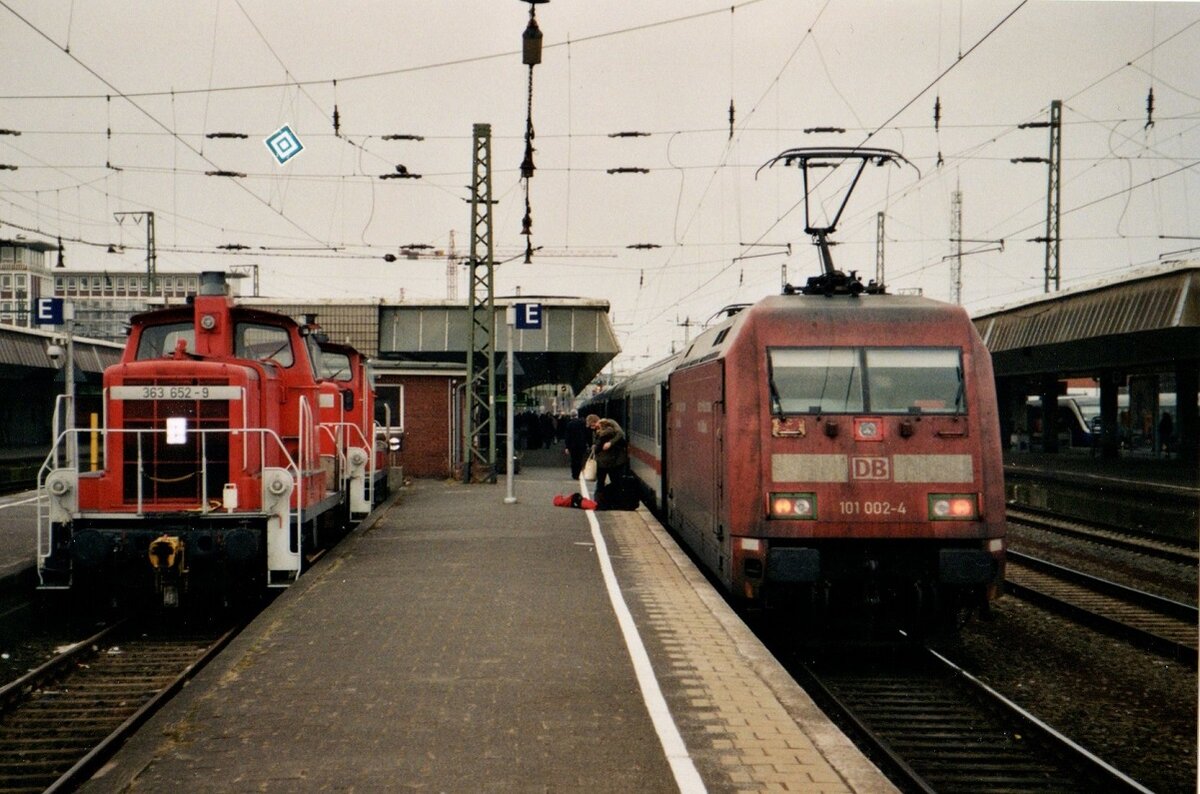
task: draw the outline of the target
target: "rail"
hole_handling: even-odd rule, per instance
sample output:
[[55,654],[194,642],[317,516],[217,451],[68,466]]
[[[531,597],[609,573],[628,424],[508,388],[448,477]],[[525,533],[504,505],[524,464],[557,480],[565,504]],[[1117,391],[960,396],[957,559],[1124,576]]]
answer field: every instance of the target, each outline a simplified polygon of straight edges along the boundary
[[1130,641],[1193,666],[1197,665],[1197,608],[1014,551],[1008,551],[1009,574],[1005,589],[1010,593],[1080,623]]
[[245,623],[238,621],[233,625],[201,629],[199,634],[166,633],[126,622],[110,628],[79,644],[0,691],[0,709],[10,730],[0,738],[0,763],[13,772],[4,782],[6,790],[59,792],[73,790],[90,777],[115,750],[234,637]]
[[795,671],[813,698],[860,742],[905,790],[927,792],[1007,791],[1011,792],[1090,791],[1150,793],[1148,789],[936,652],[915,647],[897,650],[884,669],[860,659],[838,659],[804,665]]

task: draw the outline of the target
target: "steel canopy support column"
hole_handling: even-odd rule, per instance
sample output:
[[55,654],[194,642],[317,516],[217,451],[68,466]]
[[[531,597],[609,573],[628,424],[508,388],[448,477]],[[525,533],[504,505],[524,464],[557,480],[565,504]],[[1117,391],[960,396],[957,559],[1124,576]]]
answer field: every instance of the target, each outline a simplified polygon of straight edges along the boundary
[[1051,374],[1042,376],[1041,382],[1042,422],[1042,451],[1046,453],[1059,453],[1059,443],[1058,434],[1059,430],[1058,411],[1059,383],[1057,375]]
[[1119,389],[1126,382],[1124,373],[1111,370],[1101,371],[1099,380],[1100,396],[1100,421],[1101,433],[1099,439],[1093,438],[1093,444],[1099,443],[1100,457],[1107,459],[1118,459],[1121,442],[1121,428],[1118,404]]
[[1200,390],[1200,372],[1195,361],[1180,361],[1175,369],[1176,395],[1176,415],[1174,433],[1179,459],[1193,464],[1200,455],[1197,445],[1197,439],[1200,435],[1200,412],[1197,408],[1197,395]]
[[477,124],[473,125],[473,156],[471,210],[472,230],[469,259],[470,269],[470,287],[468,292],[469,342],[466,359],[467,381],[463,445],[463,482],[496,482],[495,371],[494,260],[492,215],[491,156],[491,124]]

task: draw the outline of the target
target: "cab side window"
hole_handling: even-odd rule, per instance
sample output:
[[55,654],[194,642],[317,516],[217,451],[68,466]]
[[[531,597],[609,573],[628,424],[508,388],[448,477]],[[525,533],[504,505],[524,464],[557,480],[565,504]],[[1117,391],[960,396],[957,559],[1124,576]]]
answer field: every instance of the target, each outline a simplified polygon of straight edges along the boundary
[[285,327],[253,323],[240,323],[235,327],[234,338],[234,357],[262,361],[271,360],[286,368],[293,365],[295,359],[289,330]]

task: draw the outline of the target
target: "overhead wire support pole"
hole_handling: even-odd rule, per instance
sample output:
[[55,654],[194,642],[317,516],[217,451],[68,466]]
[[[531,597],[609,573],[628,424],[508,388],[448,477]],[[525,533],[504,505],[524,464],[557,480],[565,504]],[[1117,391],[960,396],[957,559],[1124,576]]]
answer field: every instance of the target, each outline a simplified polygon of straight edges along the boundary
[[950,304],[961,305],[962,270],[962,259],[963,255],[962,242],[962,227],[963,195],[960,187],[952,192],[951,239],[954,249],[951,254],[952,263]]
[[467,378],[467,395],[463,442],[463,483],[481,481],[496,483],[495,370],[494,246],[492,217],[491,149],[491,124],[476,123],[473,127],[473,162],[471,192],[470,286],[468,291],[469,341],[466,360]]
[[147,222],[147,261],[148,294],[153,295],[157,292],[156,259],[155,221],[155,213],[151,211],[124,211],[112,213],[120,225],[128,217],[139,223],[144,216]]
[[876,283],[882,288],[885,282],[885,213],[878,211],[877,216],[876,245]]
[[1060,266],[1061,260],[1060,241],[1061,155],[1061,122],[1062,104],[1061,100],[1053,100],[1050,108],[1047,207],[1046,251],[1045,266],[1044,291],[1049,294],[1051,281],[1056,292],[1060,289]]
[[1050,108],[1050,119],[1044,122],[1029,122],[1018,125],[1018,129],[1049,128],[1049,150],[1047,158],[1033,157],[1012,158],[1011,163],[1048,163],[1046,230],[1045,236],[1031,239],[1045,244],[1044,293],[1050,293],[1052,281],[1056,292],[1060,287],[1060,251],[1061,235],[1060,231],[1061,167],[1061,122],[1062,100],[1052,100]]

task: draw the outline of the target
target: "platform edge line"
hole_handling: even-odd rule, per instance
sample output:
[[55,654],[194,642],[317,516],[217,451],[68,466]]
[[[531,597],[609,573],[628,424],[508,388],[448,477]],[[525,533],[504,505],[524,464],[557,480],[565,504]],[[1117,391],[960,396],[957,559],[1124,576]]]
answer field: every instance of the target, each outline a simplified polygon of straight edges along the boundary
[[[586,513],[607,592],[627,647],[643,699],[679,789],[684,794],[704,794],[707,789],[688,751],[663,695],[636,624],[620,589],[595,512],[588,509]],[[587,485],[581,480],[581,491],[588,497]]]

